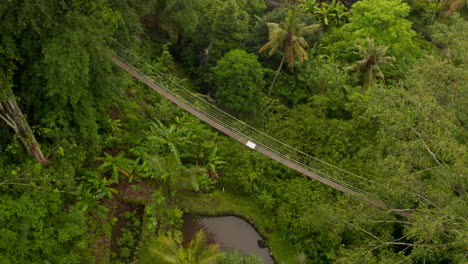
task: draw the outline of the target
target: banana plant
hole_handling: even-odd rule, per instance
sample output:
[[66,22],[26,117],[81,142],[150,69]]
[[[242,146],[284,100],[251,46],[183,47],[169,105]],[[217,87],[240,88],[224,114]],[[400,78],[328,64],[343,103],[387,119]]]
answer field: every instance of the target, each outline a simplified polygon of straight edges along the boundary
[[103,173],[110,172],[111,176],[110,180],[114,183],[118,183],[119,179],[119,173],[120,173],[128,177],[130,182],[133,178],[132,173],[132,169],[134,162],[133,160],[124,157],[125,152],[120,152],[117,156],[113,156],[107,153],[104,153],[105,157],[98,158],[98,160],[103,160],[104,162],[97,170]]
[[112,181],[103,177],[100,177],[99,173],[94,172],[87,172],[87,176],[85,181],[81,182],[77,189],[80,191],[87,190],[93,195],[91,195],[93,199],[98,200],[105,198],[105,197],[112,198],[113,194],[118,192],[113,188],[109,186],[113,184]]
[[310,13],[318,18],[323,29],[325,29],[332,25],[339,26],[346,22],[351,13],[347,11],[347,9],[340,1],[334,0],[330,2],[322,2],[320,3],[316,0],[308,0],[302,2],[301,6],[306,13]]
[[219,173],[218,175],[217,169],[222,168],[228,162],[223,161],[217,154],[217,147],[215,146],[212,150],[207,158],[208,158],[208,162],[206,166],[209,173],[211,177],[215,178],[219,178]]
[[156,149],[162,148],[163,152],[167,151],[171,153],[175,156],[176,160],[180,160],[181,156],[180,153],[180,149],[184,148],[192,144],[193,144],[190,137],[190,129],[181,128],[174,125],[165,126],[160,120],[156,120],[151,126],[149,131],[146,132],[148,139],[155,144]]
[[298,6],[300,7],[307,13],[313,13],[318,5],[318,1],[316,0],[302,0],[300,5]]
[[184,190],[189,190],[198,191],[207,184],[210,184],[208,173],[206,168],[195,166],[191,166],[189,167],[182,165],[181,161],[177,159],[174,153],[170,153],[167,157],[157,157],[153,156],[148,158],[148,165],[153,168],[153,172],[154,171],[157,178],[159,178],[167,183],[171,189]]

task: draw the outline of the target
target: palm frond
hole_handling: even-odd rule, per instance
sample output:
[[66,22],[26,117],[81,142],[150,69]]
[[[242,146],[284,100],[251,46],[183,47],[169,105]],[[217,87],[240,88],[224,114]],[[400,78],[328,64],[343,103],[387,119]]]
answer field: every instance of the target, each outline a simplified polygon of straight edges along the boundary
[[212,245],[207,246],[203,252],[201,252],[200,256],[200,260],[199,264],[213,264],[218,263],[218,260],[224,256],[224,252],[222,251],[220,246],[215,244],[210,244]]
[[269,31],[269,41],[265,45],[260,48],[259,52],[262,52],[268,49],[270,49],[269,55],[271,56],[272,55],[276,53],[279,49],[283,48],[285,38],[287,37],[287,32],[278,25],[279,24],[273,23],[267,23],[267,24]]
[[320,30],[321,28],[320,24],[314,24],[312,25],[306,26],[301,29],[301,34],[309,34],[314,33]]
[[387,50],[388,52],[388,47],[381,45],[375,45],[374,40],[367,36],[366,40],[367,44],[365,48],[360,45],[356,45],[357,51],[355,54],[359,55],[362,59],[356,62],[352,65],[348,67],[348,70],[356,72],[353,74],[353,78],[356,82],[361,78],[361,84],[363,88],[367,88],[368,86],[373,84],[377,78],[384,79],[384,75],[381,70],[380,66],[392,65],[396,59],[391,56],[386,56]]
[[298,58],[301,64],[304,63],[305,60],[308,60],[307,52],[306,51],[303,47],[299,42],[297,42],[292,45],[294,53]]

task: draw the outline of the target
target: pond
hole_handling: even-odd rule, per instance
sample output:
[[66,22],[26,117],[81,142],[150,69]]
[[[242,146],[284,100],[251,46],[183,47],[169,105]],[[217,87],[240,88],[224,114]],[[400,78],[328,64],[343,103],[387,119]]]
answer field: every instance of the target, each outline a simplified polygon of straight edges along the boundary
[[266,264],[274,264],[268,248],[260,248],[258,241],[263,239],[253,227],[246,221],[238,217],[230,216],[208,217],[203,217],[187,215],[184,218],[184,222],[182,230],[184,238],[184,241],[190,241],[195,233],[201,229],[204,229],[207,233],[208,238],[211,243],[219,244],[223,248],[235,249],[247,255],[255,255],[263,259]]

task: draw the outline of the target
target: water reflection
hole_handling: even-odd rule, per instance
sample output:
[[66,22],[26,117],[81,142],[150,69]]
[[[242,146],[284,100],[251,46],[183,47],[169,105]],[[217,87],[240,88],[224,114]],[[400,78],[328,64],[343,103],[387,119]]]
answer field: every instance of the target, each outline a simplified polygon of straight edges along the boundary
[[210,243],[215,243],[220,245],[224,248],[236,249],[247,255],[255,255],[263,259],[266,264],[273,264],[274,262],[270,255],[269,248],[260,248],[258,241],[263,239],[249,223],[240,218],[232,216],[210,217],[198,217],[186,215],[184,219],[183,229],[184,241],[189,242],[198,230],[203,229],[206,231]]

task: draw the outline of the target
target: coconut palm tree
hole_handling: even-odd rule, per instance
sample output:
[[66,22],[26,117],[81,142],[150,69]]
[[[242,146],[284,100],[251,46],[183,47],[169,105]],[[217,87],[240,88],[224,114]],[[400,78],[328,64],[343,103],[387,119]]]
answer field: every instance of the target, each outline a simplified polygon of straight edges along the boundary
[[295,62],[295,58],[297,57],[301,63],[308,59],[307,53],[305,49],[309,46],[308,42],[303,38],[303,34],[311,33],[321,28],[319,24],[307,26],[299,23],[299,15],[296,9],[290,9],[284,23],[279,24],[275,23],[267,23],[269,31],[269,42],[260,48],[259,52],[262,52],[268,49],[270,50],[268,54],[271,56],[275,54],[280,50],[284,53],[279,66],[268,92],[268,96],[271,97],[271,91],[282,68],[284,61],[286,61],[289,69],[293,70]]
[[222,258],[224,254],[218,245],[208,245],[205,232],[202,230],[197,232],[192,240],[187,247],[183,246],[180,236],[175,237],[163,237],[156,243],[152,243],[147,247],[146,254],[142,254],[141,263],[146,264],[153,263],[182,264],[215,264]]
[[357,45],[358,51],[354,53],[357,54],[363,59],[358,61],[354,64],[348,67],[348,69],[355,72],[353,78],[355,82],[361,81],[361,86],[365,89],[374,84],[377,78],[384,79],[384,75],[381,70],[381,66],[391,65],[395,61],[395,57],[389,56],[385,56],[388,49],[388,47],[381,45],[376,46],[373,39],[367,37],[366,41],[368,46],[364,47]]

